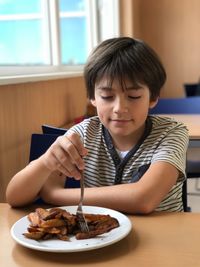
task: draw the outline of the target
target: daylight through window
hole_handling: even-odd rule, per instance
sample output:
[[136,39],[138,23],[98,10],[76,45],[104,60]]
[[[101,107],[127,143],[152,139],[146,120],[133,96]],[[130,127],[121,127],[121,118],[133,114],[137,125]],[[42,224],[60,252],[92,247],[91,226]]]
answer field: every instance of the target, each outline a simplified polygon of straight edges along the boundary
[[47,0],[0,0],[0,72],[1,76],[12,75],[55,72],[58,71],[80,69],[85,62],[92,48],[96,46],[98,43],[107,38],[119,35],[119,27],[118,0]]

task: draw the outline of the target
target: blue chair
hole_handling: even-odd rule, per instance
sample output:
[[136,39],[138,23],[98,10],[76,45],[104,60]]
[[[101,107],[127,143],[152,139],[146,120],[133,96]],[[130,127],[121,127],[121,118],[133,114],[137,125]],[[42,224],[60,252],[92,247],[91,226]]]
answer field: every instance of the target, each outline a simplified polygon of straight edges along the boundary
[[184,84],[185,94],[188,98],[189,97],[200,96],[200,83],[193,83],[191,84]]
[[[31,137],[30,153],[29,156],[29,162],[38,158],[43,154],[46,152],[46,151],[56,139],[56,138],[61,135],[55,134],[43,134],[34,133]],[[80,186],[80,182],[72,177],[68,177],[66,180],[65,184],[65,188],[79,188]],[[35,201],[35,204],[42,204],[44,203],[42,199],[40,198]]]
[[150,114],[200,114],[200,97],[188,97],[184,98],[160,98],[156,106],[152,109],[150,109]]
[[[148,112],[152,115],[161,114],[200,114],[200,97],[188,97],[184,98],[160,98],[156,106],[152,109]],[[187,178],[199,178],[200,176],[200,140],[190,140],[188,151],[186,166]],[[197,158],[192,158],[191,155],[194,154],[194,150],[196,150],[199,149],[197,154]],[[195,188],[196,190],[200,190],[198,186],[198,179],[196,179]],[[196,196],[196,193],[188,193],[191,195],[195,194]],[[187,185],[183,185],[186,186],[187,188]]]
[[60,128],[45,124],[43,124],[42,127],[42,132],[45,134],[49,134],[62,135],[66,133],[67,129],[63,128]]
[[36,133],[34,134],[32,134],[31,138],[30,151],[29,158],[29,162],[38,158],[43,154],[46,152],[46,151],[50,146],[56,139],[59,135],[44,134],[40,134]]

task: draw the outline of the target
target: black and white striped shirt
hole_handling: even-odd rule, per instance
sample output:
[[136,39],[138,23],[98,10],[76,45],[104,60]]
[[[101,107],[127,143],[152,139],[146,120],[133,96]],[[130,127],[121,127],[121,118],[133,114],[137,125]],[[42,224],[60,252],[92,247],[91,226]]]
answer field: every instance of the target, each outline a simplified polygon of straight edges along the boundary
[[162,161],[170,163],[179,170],[179,177],[177,182],[157,208],[158,211],[183,211],[182,198],[182,184],[185,178],[185,174],[186,152],[188,144],[188,132],[185,126],[181,123],[166,117],[150,116],[147,118],[145,131],[138,144],[129,151],[124,158],[120,158],[112,143],[112,139],[108,131],[101,123],[98,117],[94,117],[87,119],[71,128],[66,134],[70,133],[71,131],[79,133],[83,140],[85,147],[89,150],[88,154],[85,158],[85,169],[84,171],[85,183],[87,187],[94,187],[107,186],[116,184],[137,182],[142,176],[151,164],[158,161]]

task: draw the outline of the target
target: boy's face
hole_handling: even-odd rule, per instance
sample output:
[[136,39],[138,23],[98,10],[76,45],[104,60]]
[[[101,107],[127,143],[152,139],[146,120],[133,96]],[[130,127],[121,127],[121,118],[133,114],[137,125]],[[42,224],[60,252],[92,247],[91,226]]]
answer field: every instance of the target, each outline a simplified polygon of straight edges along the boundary
[[148,114],[148,110],[156,105],[157,101],[158,100],[150,101],[150,92],[148,87],[142,84],[139,88],[135,88],[132,82],[128,80],[125,81],[126,89],[124,90],[121,86],[118,80],[113,81],[111,86],[108,79],[104,78],[98,82],[95,86],[95,99],[90,102],[96,107],[98,116],[102,123],[109,131],[114,141],[117,140],[117,142],[127,142],[131,140],[134,142],[133,143],[137,141],[144,132],[145,122]]

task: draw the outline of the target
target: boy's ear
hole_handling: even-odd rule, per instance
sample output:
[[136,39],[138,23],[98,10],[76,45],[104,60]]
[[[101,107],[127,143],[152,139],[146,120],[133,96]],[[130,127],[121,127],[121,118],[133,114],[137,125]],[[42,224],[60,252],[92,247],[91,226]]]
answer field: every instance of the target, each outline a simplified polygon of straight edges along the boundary
[[159,98],[158,96],[157,99],[154,100],[150,100],[149,108],[151,109],[155,107],[157,105]]
[[91,104],[95,107],[96,107],[96,100],[94,99],[90,99]]

